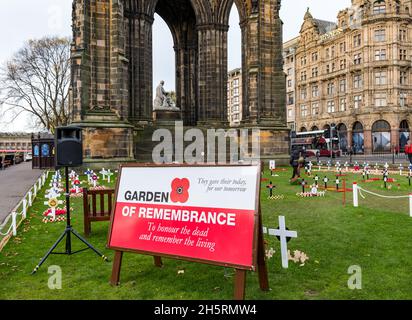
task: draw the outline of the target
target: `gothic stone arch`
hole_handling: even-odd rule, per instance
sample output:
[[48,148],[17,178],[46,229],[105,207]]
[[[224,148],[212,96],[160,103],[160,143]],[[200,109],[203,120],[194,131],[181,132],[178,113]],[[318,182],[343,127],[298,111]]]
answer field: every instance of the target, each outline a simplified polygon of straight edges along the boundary
[[[176,54],[176,85],[177,105],[181,110],[181,118],[187,126],[212,126],[221,128],[227,126],[227,39],[229,14],[233,4],[237,6],[241,21],[242,41],[243,107],[243,126],[265,128],[272,133],[264,135],[265,153],[284,155],[288,152],[285,99],[286,92],[282,64],[282,22],[279,17],[280,0],[73,0],[72,86],[71,106],[73,118],[72,123],[85,128],[85,154],[87,159],[135,159],[133,137],[136,133],[154,129],[158,124],[153,121],[152,28],[155,13],[159,14],[169,27],[174,40],[174,47]],[[118,141],[113,148],[113,141]]]

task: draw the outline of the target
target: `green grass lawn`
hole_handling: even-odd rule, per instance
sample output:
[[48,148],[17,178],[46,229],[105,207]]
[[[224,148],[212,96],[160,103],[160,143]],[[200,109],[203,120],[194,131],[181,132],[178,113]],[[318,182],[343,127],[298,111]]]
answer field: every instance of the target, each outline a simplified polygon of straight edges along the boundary
[[[347,206],[342,205],[342,193],[328,192],[325,198],[299,198],[295,195],[302,187],[289,185],[291,171],[278,171],[279,177],[270,177],[267,172],[264,178],[269,178],[277,187],[275,194],[285,194],[285,200],[268,200],[267,181],[262,182],[262,209],[264,225],[273,228],[278,227],[278,215],[285,215],[288,228],[298,232],[298,238],[291,241],[288,246],[292,250],[304,251],[310,258],[303,267],[290,261],[288,270],[281,268],[280,245],[276,238],[265,236],[269,248],[274,248],[276,252],[268,261],[270,292],[260,292],[257,274],[250,272],[247,280],[246,299],[412,299],[412,260],[409,256],[412,252],[412,220],[409,216],[408,199],[394,200],[381,199],[365,195],[365,199],[360,198],[360,208],[353,208],[351,192],[347,194]],[[29,218],[19,227],[17,238],[12,238],[0,255],[0,299],[220,299],[233,299],[233,271],[218,267],[174,260],[164,259],[164,269],[154,268],[152,257],[133,254],[124,254],[120,287],[111,287],[109,283],[112,264],[105,262],[90,250],[70,257],[54,255],[49,258],[35,276],[29,274],[64,229],[65,223],[43,224],[41,214],[44,210],[44,189],[29,212]],[[382,190],[382,182],[360,183],[364,188],[385,195],[407,195],[411,190],[406,177],[398,177],[391,190]],[[91,243],[101,250],[112,260],[113,251],[105,249],[108,223],[94,223],[92,227]],[[48,268],[52,265],[60,266],[63,274],[63,290],[49,290],[48,285]],[[347,282],[349,278],[348,268],[356,264],[362,268],[362,290],[348,290]],[[75,199],[71,201],[74,208],[73,225],[78,232],[83,233],[82,199]],[[351,174],[347,177],[349,189],[353,181],[361,182],[361,176]],[[74,240],[74,250],[83,248],[78,241]],[[327,175],[334,182],[334,173]],[[312,183],[314,178],[305,178]]]

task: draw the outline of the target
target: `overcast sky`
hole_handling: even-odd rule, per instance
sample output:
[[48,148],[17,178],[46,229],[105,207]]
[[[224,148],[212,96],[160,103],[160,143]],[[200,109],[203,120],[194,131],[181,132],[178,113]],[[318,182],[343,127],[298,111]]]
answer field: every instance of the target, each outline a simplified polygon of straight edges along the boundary
[[[2,64],[29,39],[40,38],[48,35],[71,36],[71,10],[72,0],[0,0],[0,63]],[[282,6],[281,17],[284,23],[284,41],[288,40],[298,35],[307,6],[315,18],[326,20],[336,21],[338,11],[350,6],[351,0],[336,0],[332,1],[318,0],[282,0]],[[154,87],[161,80],[165,80],[165,86],[168,91],[174,90],[174,56],[172,39],[168,28],[158,16],[155,21],[153,34],[154,56]],[[232,10],[229,35],[229,69],[240,67],[240,35],[239,20],[236,10]],[[5,121],[0,119],[0,131],[6,130],[11,131],[30,130],[29,120],[22,117],[11,125],[5,125]]]

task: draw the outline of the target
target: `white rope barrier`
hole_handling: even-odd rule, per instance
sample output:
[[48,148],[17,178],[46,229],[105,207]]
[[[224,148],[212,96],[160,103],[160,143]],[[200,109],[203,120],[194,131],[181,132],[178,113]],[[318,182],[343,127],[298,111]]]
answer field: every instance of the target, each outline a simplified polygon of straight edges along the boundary
[[387,196],[376,193],[365,189],[361,187],[356,183],[354,183],[353,186],[353,201],[354,207],[359,207],[359,200],[358,196],[360,195],[363,199],[367,198],[363,195],[362,191],[373,196],[374,196],[385,199],[405,199],[409,198],[409,214],[411,218],[412,216],[412,194],[403,196]]
[[[25,220],[27,216],[28,209],[32,206],[34,201],[38,194],[38,193],[45,184],[50,172],[48,171],[43,173],[18,204],[6,218],[4,222],[0,226],[0,236],[4,237],[3,241],[0,238],[0,251],[1,251],[11,234],[14,236],[17,236],[17,229],[21,222]],[[11,219],[11,223],[6,233],[2,231],[10,221]],[[18,223],[17,219],[18,215],[22,217]],[[18,209],[21,207],[21,210]]]
[[387,199],[400,199],[407,198],[411,197],[409,195],[403,196],[389,196],[381,195],[377,193],[367,190],[359,186],[358,185],[358,189],[367,193],[371,195]]

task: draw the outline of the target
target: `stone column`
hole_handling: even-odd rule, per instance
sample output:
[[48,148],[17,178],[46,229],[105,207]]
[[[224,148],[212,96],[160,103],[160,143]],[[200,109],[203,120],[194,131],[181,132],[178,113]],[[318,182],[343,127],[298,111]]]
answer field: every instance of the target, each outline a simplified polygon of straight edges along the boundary
[[152,32],[153,18],[144,13],[136,12],[132,10],[128,10],[125,15],[126,17],[126,26],[128,30],[128,35],[126,43],[126,57],[129,62],[129,105],[130,121],[136,124],[146,124],[152,121],[153,100],[152,85],[153,81],[152,70]]
[[118,112],[119,120],[127,120],[129,116],[128,100],[129,96],[127,80],[128,66],[129,61],[126,57],[125,48],[125,34],[124,11],[123,2],[118,0],[112,0],[111,21],[112,26],[111,33],[111,43],[112,49],[110,55],[110,62],[111,66],[110,73],[110,92],[111,104]]
[[353,147],[353,131],[350,129],[348,129],[347,134],[348,143],[348,147]]
[[185,125],[196,125],[197,116],[196,99],[197,83],[196,79],[197,57],[197,47],[195,39],[192,39],[194,30],[188,30],[187,26],[181,25],[179,30],[180,32],[177,39],[178,43],[175,47],[176,57],[176,93],[177,105],[181,110]]
[[198,86],[199,124],[220,126],[227,125],[227,112],[226,108],[227,102],[227,39],[228,25],[206,24],[208,25],[197,25],[199,42],[198,51],[199,55],[198,64],[198,77],[199,81]]
[[373,150],[372,133],[370,129],[364,129],[364,148],[365,154],[371,154]]
[[399,129],[397,128],[392,128],[391,131],[391,148],[395,147],[399,147],[399,143],[400,137]]
[[248,122],[252,124],[258,124],[262,126],[281,128],[286,128],[286,86],[283,68],[283,40],[282,33],[283,24],[279,16],[279,1],[259,1],[259,12],[251,15],[248,20],[248,61],[249,113]]

